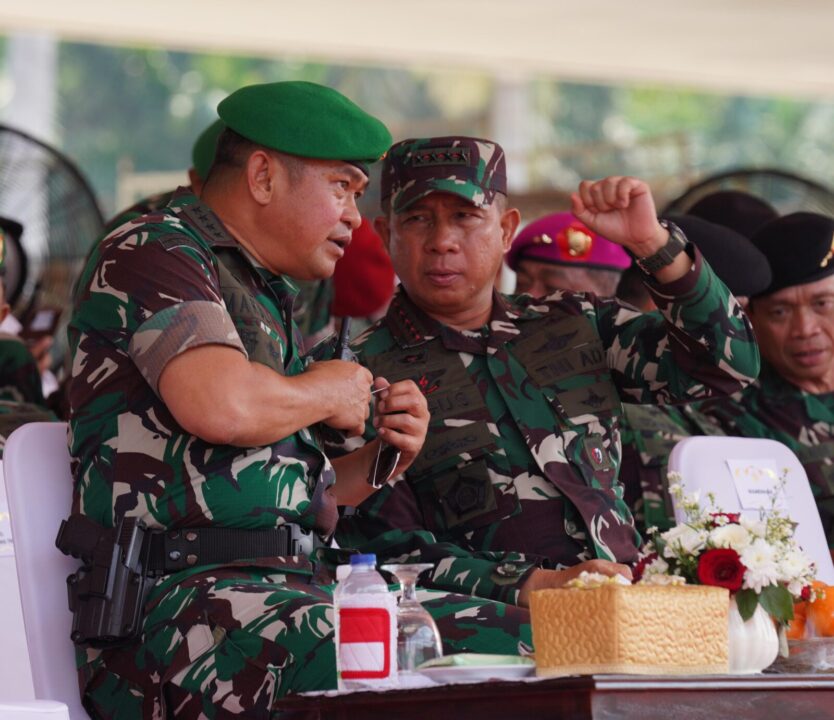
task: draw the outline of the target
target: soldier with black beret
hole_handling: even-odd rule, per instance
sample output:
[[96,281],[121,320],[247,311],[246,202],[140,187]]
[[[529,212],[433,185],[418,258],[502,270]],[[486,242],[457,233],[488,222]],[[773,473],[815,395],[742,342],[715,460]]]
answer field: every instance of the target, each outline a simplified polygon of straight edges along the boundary
[[730,399],[707,403],[704,409],[719,420],[727,434],[776,439],[786,444],[797,454],[809,477],[830,546],[834,548],[834,218],[810,212],[798,212],[773,220],[760,228],[753,238],[754,245],[768,258],[772,271],[772,279],[768,287],[753,295],[747,311],[755,330],[763,360],[761,374],[756,382]]
[[140,631],[118,639],[78,635],[83,701],[93,717],[268,717],[286,692],[336,687],[331,590],[314,581],[310,554],[314,538],[327,539],[335,528],[337,505],[358,503],[374,490],[367,480],[376,449],[372,444],[331,462],[320,445],[318,424],[352,436],[363,431],[375,385],[387,411],[375,415],[381,438],[402,452],[397,471],[406,469],[423,443],[429,414],[423,396],[411,381],[390,384],[356,363],[330,359],[305,366],[291,314],[296,290],[290,277],[318,279],[330,276],[361,219],[355,202],[368,183],[367,166],[381,157],[391,141],[386,127],[336,91],[313,83],[287,82],[244,87],[221,102],[218,111],[224,127],[199,200],[189,188],[180,188],[165,208],[121,225],[96,245],[80,279],[69,334],[72,356],[70,446],[74,479],[73,519],[107,529],[143,522],[149,530],[139,557],[152,579]]

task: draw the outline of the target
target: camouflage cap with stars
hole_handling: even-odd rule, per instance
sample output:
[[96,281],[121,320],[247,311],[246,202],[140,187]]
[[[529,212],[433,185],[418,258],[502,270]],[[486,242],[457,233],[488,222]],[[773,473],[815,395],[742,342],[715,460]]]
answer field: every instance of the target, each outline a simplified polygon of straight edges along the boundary
[[767,295],[788,287],[810,283],[834,274],[834,218],[810,212],[797,212],[776,219],[763,226],[752,238],[753,243],[768,259],[772,272],[772,282],[760,295]]
[[394,213],[400,213],[421,198],[433,192],[444,192],[457,195],[482,208],[490,206],[498,193],[507,194],[505,154],[501,146],[489,140],[460,136],[440,137],[404,140],[391,147],[383,164],[381,179],[381,194],[383,209],[391,208]]
[[318,84],[300,81],[287,81],[247,86],[239,89],[220,102],[217,109],[220,118],[226,126],[245,138],[264,147],[305,158],[348,161],[364,169],[364,165],[379,160],[390,145],[391,136],[384,124],[335,90]]

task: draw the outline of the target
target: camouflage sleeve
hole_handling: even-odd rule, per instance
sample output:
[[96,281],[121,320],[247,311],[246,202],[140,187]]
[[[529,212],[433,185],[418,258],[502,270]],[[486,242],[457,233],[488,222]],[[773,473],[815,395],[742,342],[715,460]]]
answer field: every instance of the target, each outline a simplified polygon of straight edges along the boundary
[[673,283],[660,284],[648,279],[647,284],[659,312],[639,313],[612,299],[595,300],[600,333],[607,345],[612,375],[625,401],[648,404],[682,402],[719,395],[733,394],[757,378],[760,364],[759,352],[749,320],[738,302],[695,249],[691,272]]
[[163,369],[170,360],[189,349],[208,344],[227,345],[247,355],[232,320],[222,305],[209,301],[187,301],[173,305],[154,314],[134,332],[129,345],[129,354],[149,385],[158,393],[158,381]]
[[78,308],[74,321],[82,331],[105,337],[117,350],[130,356],[155,392],[159,375],[167,362],[187,349],[210,343],[225,345],[246,353],[222,299],[217,273],[208,252],[188,236],[168,233],[155,235],[152,226],[145,225],[141,234],[130,234],[106,240],[88,286],[78,299]]
[[452,542],[439,542],[434,535],[425,528],[417,501],[407,481],[402,480],[394,484],[386,486],[366,500],[354,513],[341,519],[336,532],[336,539],[340,547],[375,553],[380,562],[401,562],[430,563],[434,565],[432,573],[421,576],[420,586],[495,600],[516,605],[519,591],[529,575],[540,563],[517,552],[471,552]]

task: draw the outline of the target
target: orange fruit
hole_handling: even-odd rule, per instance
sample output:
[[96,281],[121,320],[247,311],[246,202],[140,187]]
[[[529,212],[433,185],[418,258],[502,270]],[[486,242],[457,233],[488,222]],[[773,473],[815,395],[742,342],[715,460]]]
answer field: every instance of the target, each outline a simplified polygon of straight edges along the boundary
[[817,635],[828,637],[834,636],[834,587],[827,586],[822,583],[815,582],[814,587],[823,591],[825,594],[817,599],[813,602],[808,603],[807,617],[809,622],[813,625]]
[[794,616],[788,626],[786,633],[788,639],[801,639],[805,637],[807,608],[808,603],[804,601],[799,601],[794,603]]

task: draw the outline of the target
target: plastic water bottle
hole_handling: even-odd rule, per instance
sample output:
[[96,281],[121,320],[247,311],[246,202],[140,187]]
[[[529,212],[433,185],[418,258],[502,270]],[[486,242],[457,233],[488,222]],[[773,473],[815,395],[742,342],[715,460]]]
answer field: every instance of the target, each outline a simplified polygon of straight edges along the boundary
[[350,574],[338,584],[334,596],[336,623],[337,665],[340,689],[361,689],[394,687],[397,683],[397,611],[396,598],[375,568],[376,556],[372,554],[351,556]]

